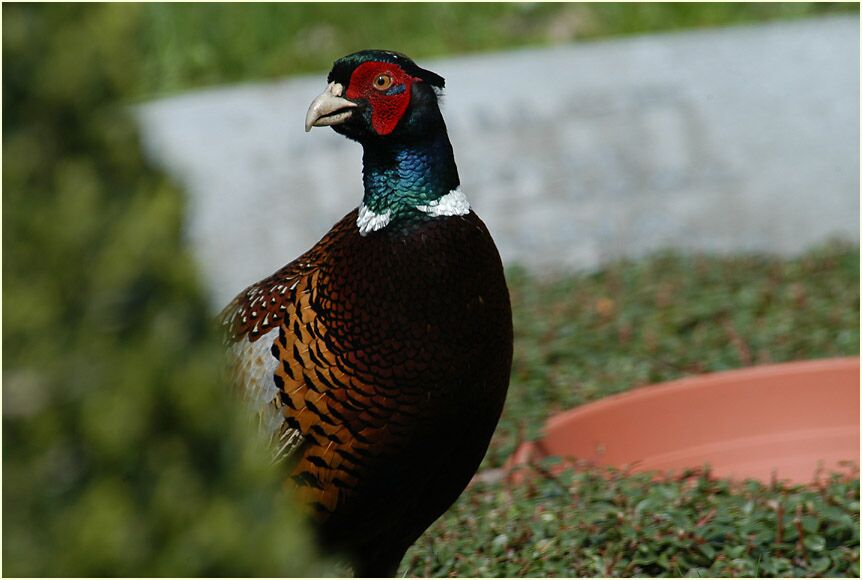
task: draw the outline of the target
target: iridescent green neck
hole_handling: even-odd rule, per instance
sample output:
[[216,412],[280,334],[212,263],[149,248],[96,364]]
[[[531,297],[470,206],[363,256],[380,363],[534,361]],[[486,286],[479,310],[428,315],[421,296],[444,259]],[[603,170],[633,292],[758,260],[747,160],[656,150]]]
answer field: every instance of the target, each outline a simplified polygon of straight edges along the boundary
[[388,212],[391,220],[415,211],[416,205],[425,205],[447,194],[460,184],[452,148],[444,128],[434,132],[421,140],[387,142],[383,139],[364,144],[363,167],[364,194],[363,205],[378,215]]

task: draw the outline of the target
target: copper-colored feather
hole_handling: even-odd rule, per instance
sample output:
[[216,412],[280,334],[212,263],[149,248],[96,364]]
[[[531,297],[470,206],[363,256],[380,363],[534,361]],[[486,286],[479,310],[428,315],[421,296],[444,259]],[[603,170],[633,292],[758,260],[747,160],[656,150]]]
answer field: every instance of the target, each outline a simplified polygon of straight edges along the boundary
[[498,419],[506,393],[512,354],[511,310],[499,255],[484,225],[475,214],[443,217],[419,216],[400,227],[359,235],[353,210],[305,255],[240,294],[221,315],[233,348],[235,379],[258,409],[263,427],[270,430],[276,457],[294,453],[290,477],[317,520],[322,541],[352,553],[361,573],[393,573],[405,550],[455,500],[477,468]]

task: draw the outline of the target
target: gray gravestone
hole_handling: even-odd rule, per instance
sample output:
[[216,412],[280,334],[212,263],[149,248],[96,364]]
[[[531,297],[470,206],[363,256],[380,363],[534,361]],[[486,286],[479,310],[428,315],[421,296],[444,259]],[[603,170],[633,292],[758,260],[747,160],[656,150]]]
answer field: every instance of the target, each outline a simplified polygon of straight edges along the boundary
[[[763,251],[792,255],[832,236],[859,240],[859,22],[843,17],[633,38],[419,63],[448,80],[443,105],[465,192],[494,235],[506,264],[519,263],[536,271],[589,268],[621,256],[638,256],[664,248],[718,252]],[[274,271],[308,248],[361,200],[361,148],[324,128],[303,133],[303,120],[308,103],[326,86],[323,74],[277,82],[208,90],[146,104],[138,109],[147,152],[185,187],[190,195],[188,234],[210,285],[215,305],[224,303],[246,285]]]

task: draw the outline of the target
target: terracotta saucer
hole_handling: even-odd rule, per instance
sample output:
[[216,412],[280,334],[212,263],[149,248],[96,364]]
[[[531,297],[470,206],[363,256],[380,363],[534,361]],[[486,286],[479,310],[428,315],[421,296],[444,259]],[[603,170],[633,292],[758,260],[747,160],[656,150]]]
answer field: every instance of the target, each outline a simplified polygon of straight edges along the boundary
[[522,445],[510,459],[509,468],[545,456],[572,458],[602,466],[614,466],[635,471],[675,472],[710,465],[714,477],[770,481],[773,477],[793,483],[810,483],[819,472],[847,471],[848,465],[860,465],[860,358],[852,357],[770,365],[705,375],[639,388],[558,414],[547,421],[543,439]]

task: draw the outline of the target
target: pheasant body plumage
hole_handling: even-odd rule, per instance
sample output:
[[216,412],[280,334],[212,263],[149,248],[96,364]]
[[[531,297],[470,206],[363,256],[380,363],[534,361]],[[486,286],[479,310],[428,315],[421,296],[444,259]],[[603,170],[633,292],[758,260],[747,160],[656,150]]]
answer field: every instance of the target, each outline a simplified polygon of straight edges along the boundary
[[[499,255],[490,234],[460,193],[454,159],[430,83],[443,81],[400,55],[370,50],[338,61],[330,75],[329,92],[356,96],[363,89],[350,85],[353,72],[367,62],[390,75],[386,92],[410,69],[412,89],[391,93],[395,98],[407,92],[410,98],[393,129],[391,119],[376,124],[361,98],[341,106],[359,109],[333,127],[363,144],[366,194],[361,206],[344,217],[310,251],[239,295],[222,314],[231,348],[235,380],[260,415],[262,427],[270,433],[275,457],[291,456],[290,479],[314,515],[322,543],[347,552],[359,575],[393,575],[407,547],[455,501],[480,463],[501,412],[507,388],[512,356],[512,325],[510,303]],[[325,121],[344,114],[338,109],[320,115]]]

